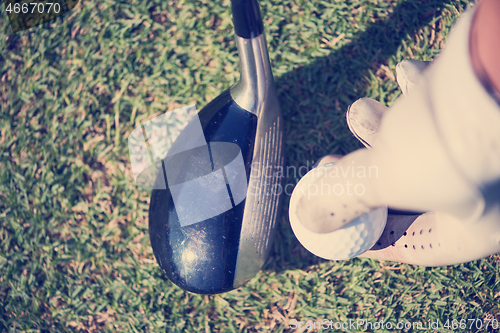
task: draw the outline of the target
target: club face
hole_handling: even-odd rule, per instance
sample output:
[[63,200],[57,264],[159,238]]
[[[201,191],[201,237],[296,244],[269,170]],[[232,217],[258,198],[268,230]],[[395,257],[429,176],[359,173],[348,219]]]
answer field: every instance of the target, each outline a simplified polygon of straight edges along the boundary
[[255,38],[243,38],[237,35],[236,40],[240,62],[241,79],[231,90],[231,94],[236,103],[253,114],[257,115],[258,120],[248,195],[246,199],[246,211],[243,218],[237,265],[238,269],[234,283],[242,284],[254,276],[264,264],[273,240],[279,213],[283,189],[283,170],[284,166],[283,145],[283,122],[267,51],[267,44],[263,33]]
[[[170,280],[185,290],[201,294],[214,294],[232,290],[247,281],[257,273],[264,263],[273,240],[276,219],[280,210],[281,184],[282,179],[278,172],[283,163],[281,145],[283,138],[280,128],[279,112],[270,117],[261,114],[262,121],[253,113],[240,107],[234,100],[230,92],[226,91],[199,112],[199,119],[207,144],[166,158],[163,162],[164,174],[162,179],[167,179],[167,188],[154,190],[151,197],[149,226],[151,243],[157,261]],[[199,193],[193,194],[193,187],[184,184],[194,180]],[[179,137],[171,149],[182,151]],[[182,192],[187,193],[188,200],[182,200]],[[180,196],[177,188],[180,184]]]
[[[232,0],[233,14],[240,18],[235,23],[236,38],[240,60],[241,77],[239,83],[215,99],[199,112],[199,124],[206,145],[192,147],[188,151],[168,157],[163,162],[163,174],[159,174],[157,179],[167,179],[166,190],[153,190],[150,206],[150,239],[156,259],[170,280],[185,290],[201,294],[215,294],[235,289],[253,277],[261,269],[271,248],[281,207],[284,162],[283,149],[283,123],[267,52],[267,47],[257,2],[253,0]],[[183,142],[194,141],[189,131],[184,130],[170,149],[183,152]]]

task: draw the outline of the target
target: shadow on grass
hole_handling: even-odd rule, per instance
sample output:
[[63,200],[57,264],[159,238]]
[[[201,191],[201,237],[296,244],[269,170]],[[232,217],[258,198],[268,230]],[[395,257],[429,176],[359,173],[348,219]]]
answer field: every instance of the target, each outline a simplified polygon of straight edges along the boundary
[[[368,86],[365,77],[387,63],[389,58],[395,55],[402,41],[415,34],[420,29],[428,25],[446,5],[453,4],[454,0],[408,0],[395,7],[391,15],[370,25],[367,30],[358,34],[351,42],[330,55],[284,75],[277,79],[276,83],[286,124],[286,131],[288,138],[286,152],[289,161],[298,161],[303,165],[308,161],[318,158],[326,154],[345,154],[356,149],[359,145],[349,131],[343,116],[349,105],[357,99],[365,96]],[[274,248],[263,269],[279,272],[287,269],[304,268],[324,261],[305,250],[295,237],[290,227],[287,216],[289,197],[287,196],[284,201],[283,213],[276,236]],[[311,133],[316,144],[306,144],[300,140]],[[287,180],[289,184],[296,182],[290,175]],[[297,168],[301,165],[290,165]]]

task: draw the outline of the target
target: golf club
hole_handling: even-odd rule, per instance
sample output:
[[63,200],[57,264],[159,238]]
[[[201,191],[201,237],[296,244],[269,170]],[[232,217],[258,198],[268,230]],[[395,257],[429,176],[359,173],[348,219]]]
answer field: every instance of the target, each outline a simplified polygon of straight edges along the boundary
[[240,80],[236,85],[225,91],[202,109],[180,134],[172,145],[167,156],[162,162],[156,181],[167,181],[166,189],[156,189],[152,192],[149,213],[149,227],[151,244],[156,258],[161,268],[173,283],[188,291],[201,294],[215,294],[235,289],[253,277],[261,269],[272,245],[281,204],[284,159],[283,142],[283,122],[270,65],[263,25],[257,0],[232,0],[233,22],[240,62]]

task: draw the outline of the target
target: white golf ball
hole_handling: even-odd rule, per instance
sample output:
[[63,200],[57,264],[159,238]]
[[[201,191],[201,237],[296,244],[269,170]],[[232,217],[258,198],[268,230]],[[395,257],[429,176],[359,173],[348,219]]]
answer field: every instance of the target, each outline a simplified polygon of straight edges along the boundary
[[[345,260],[353,258],[369,250],[377,241],[380,237],[385,227],[387,219],[387,207],[380,207],[372,210],[356,219],[342,228],[329,233],[316,233],[309,230],[298,220],[296,213],[297,204],[303,194],[302,187],[308,186],[320,176],[325,173],[310,170],[299,182],[296,186],[290,199],[289,214],[292,229],[299,242],[309,251],[319,257],[330,260]],[[317,168],[329,168],[336,163],[328,163]]]

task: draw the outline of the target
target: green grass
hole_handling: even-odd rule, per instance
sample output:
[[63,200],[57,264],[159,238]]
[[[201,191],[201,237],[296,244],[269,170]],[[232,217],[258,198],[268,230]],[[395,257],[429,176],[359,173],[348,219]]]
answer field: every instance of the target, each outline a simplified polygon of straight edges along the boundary
[[[138,124],[166,111],[195,102],[199,108],[238,80],[238,59],[233,36],[229,1],[185,0],[82,1],[64,18],[41,27],[12,35],[3,4],[0,16],[0,279],[0,332],[288,332],[290,320],[315,320],[424,321],[499,318],[500,262],[496,256],[461,265],[431,268],[364,259],[339,262],[322,260],[307,252],[294,237],[287,218],[286,202],[271,258],[261,272],[241,289],[216,296],[201,296],[187,293],[172,284],[159,270],[150,247],[147,226],[148,193],[134,186],[128,158],[127,137]],[[328,153],[346,154],[359,146],[348,130],[343,116],[348,105],[358,98],[368,96],[390,105],[399,95],[393,76],[396,63],[405,58],[428,60],[438,55],[453,23],[467,5],[467,0],[337,1],[269,0],[261,3],[273,67],[286,124],[288,165],[303,166]],[[288,183],[295,184],[300,176],[289,176]]]

